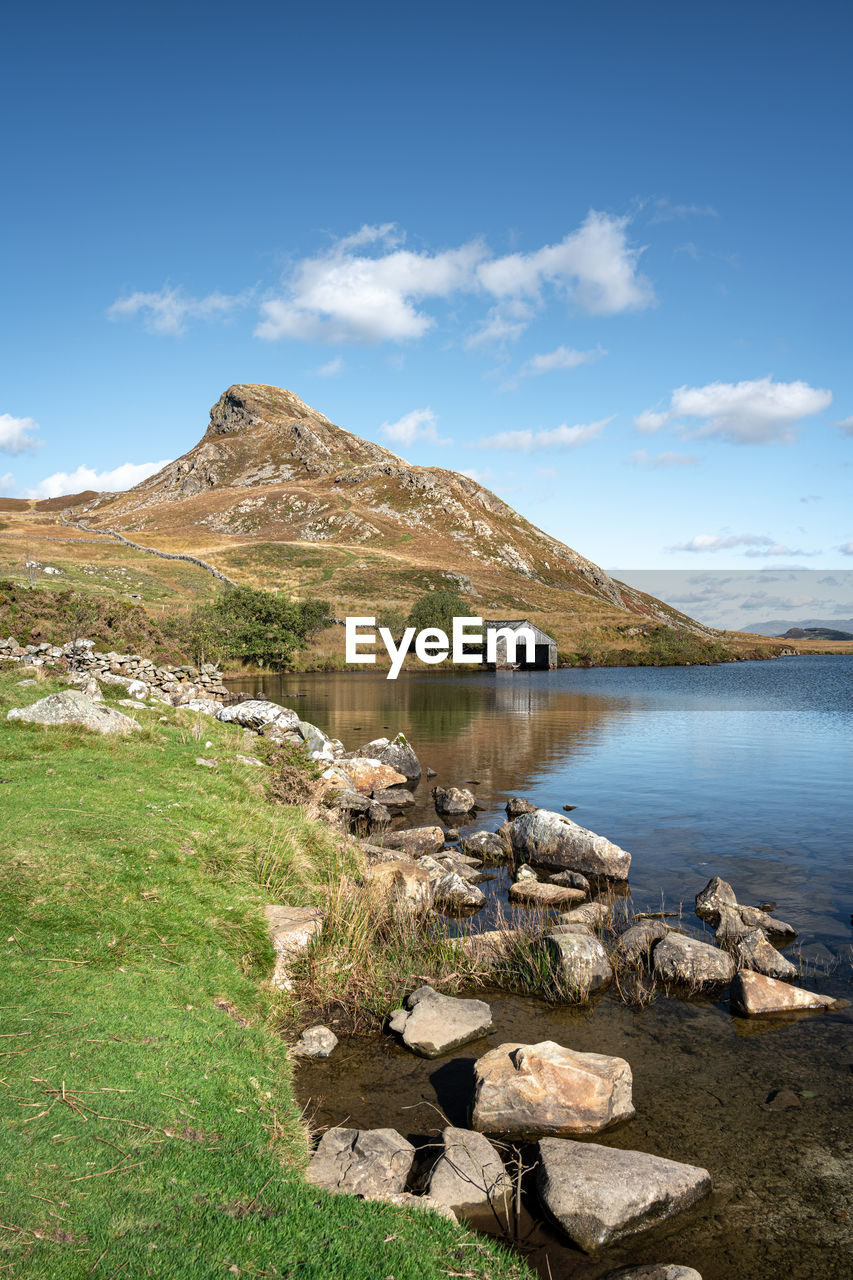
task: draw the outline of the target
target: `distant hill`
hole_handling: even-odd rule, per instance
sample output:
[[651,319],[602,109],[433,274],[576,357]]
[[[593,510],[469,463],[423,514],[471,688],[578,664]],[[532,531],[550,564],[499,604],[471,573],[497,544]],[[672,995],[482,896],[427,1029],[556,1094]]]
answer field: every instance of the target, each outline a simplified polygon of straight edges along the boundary
[[843,636],[836,635],[819,637],[826,639],[848,639],[853,635],[853,619],[808,619],[796,621],[788,620],[773,620],[745,626],[739,629],[745,632],[771,637],[795,638],[791,631],[809,632],[809,638],[819,638],[812,635],[816,630],[851,633]]
[[817,639],[835,641],[846,641],[853,640],[853,633],[824,627],[804,628],[792,627],[779,638],[788,639]]

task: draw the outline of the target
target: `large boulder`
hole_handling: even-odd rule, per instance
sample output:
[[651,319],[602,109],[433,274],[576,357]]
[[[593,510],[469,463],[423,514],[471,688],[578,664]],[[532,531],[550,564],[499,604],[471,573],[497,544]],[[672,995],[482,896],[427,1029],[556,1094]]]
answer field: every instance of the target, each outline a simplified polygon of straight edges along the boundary
[[436,810],[439,815],[462,815],[468,813],[476,807],[476,800],[474,796],[469,790],[452,787],[444,788],[434,787],[432,793]]
[[[588,932],[590,926],[579,921],[549,930],[542,940],[542,946],[546,949],[553,969],[559,973],[575,999],[585,1002],[591,994],[607,987],[613,979],[613,973],[607,953],[601,941]],[[582,928],[582,933],[573,931]]]
[[406,1001],[409,1011],[396,1011],[393,1028],[400,1033],[406,1046],[422,1057],[436,1058],[487,1034],[493,1025],[490,1007],[483,1001],[456,998],[439,993],[429,986],[424,986],[411,994]]
[[792,986],[790,983],[778,980],[747,970],[742,970],[737,973],[730,990],[730,1000],[732,1007],[737,1013],[747,1016],[779,1014],[811,1010],[824,1011],[844,1007],[843,1003],[832,998]]
[[656,977],[666,983],[699,988],[729,983],[734,975],[736,963],[727,952],[688,936],[671,932],[655,945],[653,953],[653,968]]
[[367,1198],[403,1193],[414,1160],[415,1148],[394,1129],[361,1130],[337,1128],[326,1130],[309,1165],[306,1175],[308,1182],[328,1191],[361,1195]]
[[638,1233],[690,1207],[711,1191],[711,1179],[706,1169],[639,1152],[610,1148],[600,1144],[545,1137],[539,1144],[540,1156],[537,1179],[540,1196],[548,1211],[576,1244],[590,1254],[613,1241]]
[[71,689],[52,694],[25,708],[12,708],[7,714],[7,720],[54,726],[75,725],[104,734],[127,734],[139,728],[137,722],[122,713],[93,700],[81,691]]
[[538,808],[534,813],[524,813],[510,822],[510,835],[513,851],[518,860],[525,860],[547,869],[580,871],[584,875],[617,880],[627,880],[632,855],[604,837],[579,826],[564,815]]
[[268,700],[251,699],[231,706],[219,707],[215,718],[224,723],[231,723],[257,731],[270,725],[283,732],[299,730],[299,717],[296,712]]
[[399,732],[394,739],[380,738],[372,741],[359,748],[352,754],[376,759],[404,775],[409,784],[416,784],[422,776],[422,767],[413,749],[403,734]]
[[456,1211],[473,1211],[489,1207],[499,1213],[505,1210],[512,1194],[512,1182],[497,1151],[482,1133],[447,1126],[442,1135],[443,1149],[430,1174],[427,1193],[431,1199]]
[[485,1054],[475,1063],[475,1094],[471,1126],[480,1131],[513,1138],[595,1133],[619,1121],[630,1119],[634,1115],[631,1068],[625,1059],[592,1053],[580,1053],[548,1041],[532,1045],[507,1043]]
[[752,970],[771,978],[792,981],[798,976],[798,970],[796,966],[772,946],[761,929],[752,929],[746,931],[734,944],[733,951],[740,969]]
[[391,832],[383,836],[382,843],[386,848],[400,850],[415,858],[440,852],[444,845],[444,832],[439,826],[431,826]]

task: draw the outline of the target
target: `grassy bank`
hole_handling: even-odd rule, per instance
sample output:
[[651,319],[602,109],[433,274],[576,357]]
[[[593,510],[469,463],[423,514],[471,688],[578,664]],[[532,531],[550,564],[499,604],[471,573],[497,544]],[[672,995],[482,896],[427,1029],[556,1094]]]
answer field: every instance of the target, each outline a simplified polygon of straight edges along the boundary
[[[287,1047],[275,1030],[283,1011],[262,984],[274,960],[261,913],[266,901],[311,902],[339,875],[346,857],[340,841],[298,809],[269,805],[256,770],[236,760],[246,748],[239,731],[204,720],[198,741],[190,714],[161,709],[135,712],[144,728],[123,740],[73,730],[6,723],[6,711],[61,687],[48,679],[21,689],[21,668],[0,674],[0,799],[2,803],[2,1031],[0,1041],[0,1148],[0,1272],[13,1277],[176,1280],[229,1275],[416,1279],[451,1274],[496,1278],[526,1275],[521,1265],[494,1245],[436,1218],[317,1192],[303,1182],[307,1134],[294,1097]],[[218,761],[215,770],[195,765],[201,755]]]

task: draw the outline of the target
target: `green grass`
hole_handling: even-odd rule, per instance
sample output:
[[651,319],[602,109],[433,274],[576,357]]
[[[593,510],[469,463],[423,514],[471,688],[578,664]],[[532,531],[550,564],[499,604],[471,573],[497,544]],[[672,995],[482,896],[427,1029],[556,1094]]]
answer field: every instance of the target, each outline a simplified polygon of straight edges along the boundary
[[[0,676],[0,802],[3,812],[0,905],[2,968],[0,1047],[0,1276],[116,1280],[257,1276],[416,1280],[452,1274],[508,1279],[528,1272],[498,1246],[434,1217],[319,1193],[303,1182],[307,1135],[294,1096],[287,1048],[276,1028],[284,1011],[262,984],[274,960],[261,915],[265,901],[309,902],[338,875],[345,857],[331,833],[298,810],[268,805],[258,770],[239,765],[234,756],[245,749],[240,731],[204,720],[200,742],[193,736],[191,715],[168,709],[135,713],[144,727],[125,740],[6,722],[6,711],[60,687],[50,679],[19,689],[20,668]],[[195,766],[198,754],[218,760],[216,770]]]

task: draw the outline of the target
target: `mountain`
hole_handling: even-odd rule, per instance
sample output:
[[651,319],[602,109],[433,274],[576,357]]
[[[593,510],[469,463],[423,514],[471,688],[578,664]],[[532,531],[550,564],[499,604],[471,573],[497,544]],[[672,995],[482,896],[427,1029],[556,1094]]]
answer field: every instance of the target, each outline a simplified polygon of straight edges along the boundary
[[853,633],[853,619],[840,619],[830,620],[810,618],[802,621],[772,620],[742,627],[742,631],[770,637],[780,637],[792,630],[801,631],[828,630]]

